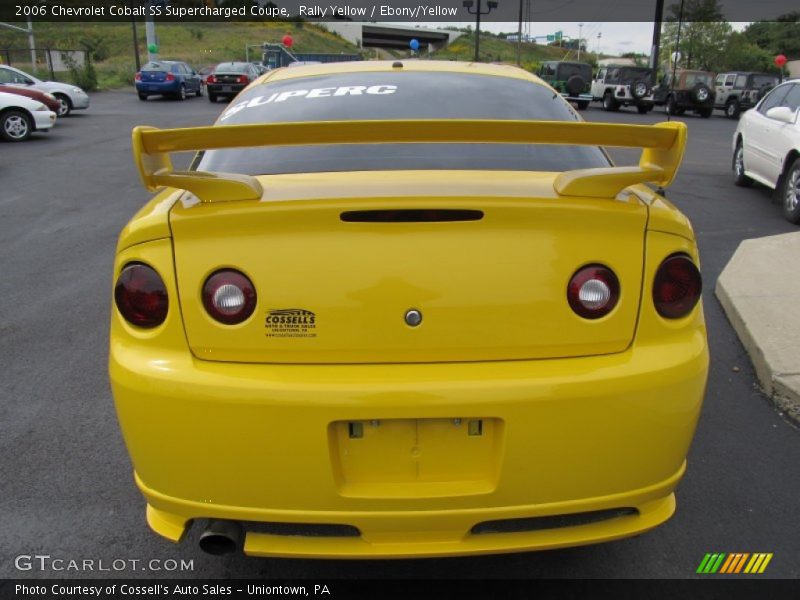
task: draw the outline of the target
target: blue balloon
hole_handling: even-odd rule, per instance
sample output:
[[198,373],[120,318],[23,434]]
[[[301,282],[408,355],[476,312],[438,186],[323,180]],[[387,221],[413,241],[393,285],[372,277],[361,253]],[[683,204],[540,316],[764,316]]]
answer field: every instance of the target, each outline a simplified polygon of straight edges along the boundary
[[419,50],[420,45],[419,41],[416,39],[411,39],[409,43],[411,49],[415,51]]

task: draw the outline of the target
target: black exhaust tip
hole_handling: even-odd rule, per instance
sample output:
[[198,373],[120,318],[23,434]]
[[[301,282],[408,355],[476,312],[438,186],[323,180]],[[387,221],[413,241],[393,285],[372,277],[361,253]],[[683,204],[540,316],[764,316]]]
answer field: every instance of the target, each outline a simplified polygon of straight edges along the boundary
[[238,522],[225,520],[210,520],[200,537],[199,543],[200,549],[209,554],[218,556],[232,554],[240,550],[242,545],[243,533],[242,527]]

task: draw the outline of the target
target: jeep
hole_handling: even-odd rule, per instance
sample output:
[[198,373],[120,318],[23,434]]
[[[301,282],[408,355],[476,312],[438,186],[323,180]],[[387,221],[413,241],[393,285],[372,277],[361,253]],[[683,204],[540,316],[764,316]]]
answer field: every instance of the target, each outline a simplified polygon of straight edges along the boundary
[[722,109],[728,118],[737,119],[742,111],[752,108],[767,92],[780,83],[780,78],[777,74],[746,72],[729,72],[718,74],[715,83],[716,91],[715,108]]
[[710,117],[713,111],[715,102],[715,93],[713,86],[715,74],[706,71],[678,69],[674,74],[671,70],[663,76],[659,84],[654,90],[654,105],[664,106],[666,114],[673,115],[681,115],[687,110],[692,110],[704,118]]
[[591,87],[592,75],[592,66],[586,63],[558,61],[548,61],[541,64],[538,73],[539,77],[545,81],[555,89],[566,99],[577,104],[578,109],[583,110],[587,108],[592,99]]
[[622,106],[635,106],[640,114],[645,114],[653,108],[653,98],[652,89],[653,71],[645,67],[614,65],[601,67],[592,83],[591,90],[594,101],[601,101],[605,111],[616,111]]

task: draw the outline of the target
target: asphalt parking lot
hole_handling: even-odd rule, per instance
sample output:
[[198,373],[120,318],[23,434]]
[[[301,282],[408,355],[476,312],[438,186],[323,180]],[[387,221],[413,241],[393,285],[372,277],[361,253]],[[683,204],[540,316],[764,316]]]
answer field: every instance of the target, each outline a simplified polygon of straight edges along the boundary
[[[742,239],[798,231],[783,219],[766,188],[734,188],[730,174],[730,139],[736,123],[717,114],[712,118],[680,117],[689,124],[689,147],[678,179],[667,195],[691,218],[699,240],[705,286],[704,300],[712,359],[707,398],[690,455],[687,475],[679,487],[677,513],[666,525],[639,537],[597,546],[545,552],[451,559],[384,561],[263,560],[240,556],[217,558],[202,554],[196,546],[198,531],[193,529],[182,546],[175,546],[151,533],[144,521],[144,502],[132,480],[131,467],[117,425],[106,372],[108,317],[114,249],[118,232],[148,197],[138,180],[130,150],[130,129],[140,124],[170,127],[209,124],[225,106],[198,97],[182,102],[154,99],[141,103],[132,91],[94,94],[91,108],[63,120],[52,131],[21,144],[0,144],[0,253],[3,267],[0,282],[0,391],[0,515],[0,577],[114,576],[141,577],[401,578],[406,577],[492,578],[570,577],[691,578],[706,552],[771,552],[775,555],[763,577],[800,578],[800,477],[800,431],[784,420],[758,389],[748,358],[712,293],[716,279]],[[193,559],[193,570],[178,573],[129,567],[119,571],[62,572],[46,569],[17,570],[14,557],[38,554],[68,560]],[[612,114],[593,108],[584,113],[587,119],[650,124],[666,118],[659,109],[645,117],[627,110]]]

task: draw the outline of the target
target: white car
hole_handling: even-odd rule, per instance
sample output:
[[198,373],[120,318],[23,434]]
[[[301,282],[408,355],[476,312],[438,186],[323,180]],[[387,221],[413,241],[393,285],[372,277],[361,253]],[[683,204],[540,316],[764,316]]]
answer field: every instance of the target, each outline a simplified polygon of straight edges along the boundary
[[56,97],[61,105],[58,112],[59,117],[67,116],[72,110],[87,109],[90,103],[89,97],[84,90],[74,85],[60,82],[43,81],[18,69],[5,65],[0,65],[0,83],[9,85],[28,86],[50,93]]
[[756,181],[775,190],[782,204],[784,216],[792,223],[800,223],[800,118],[800,78],[785,82],[771,90],[754,108],[743,113],[733,138],[733,161],[734,181],[736,185],[746,186]]
[[51,129],[56,121],[56,113],[50,110],[40,102],[15,94],[0,92],[0,138],[12,142],[23,141],[29,138],[34,131],[41,131]]

